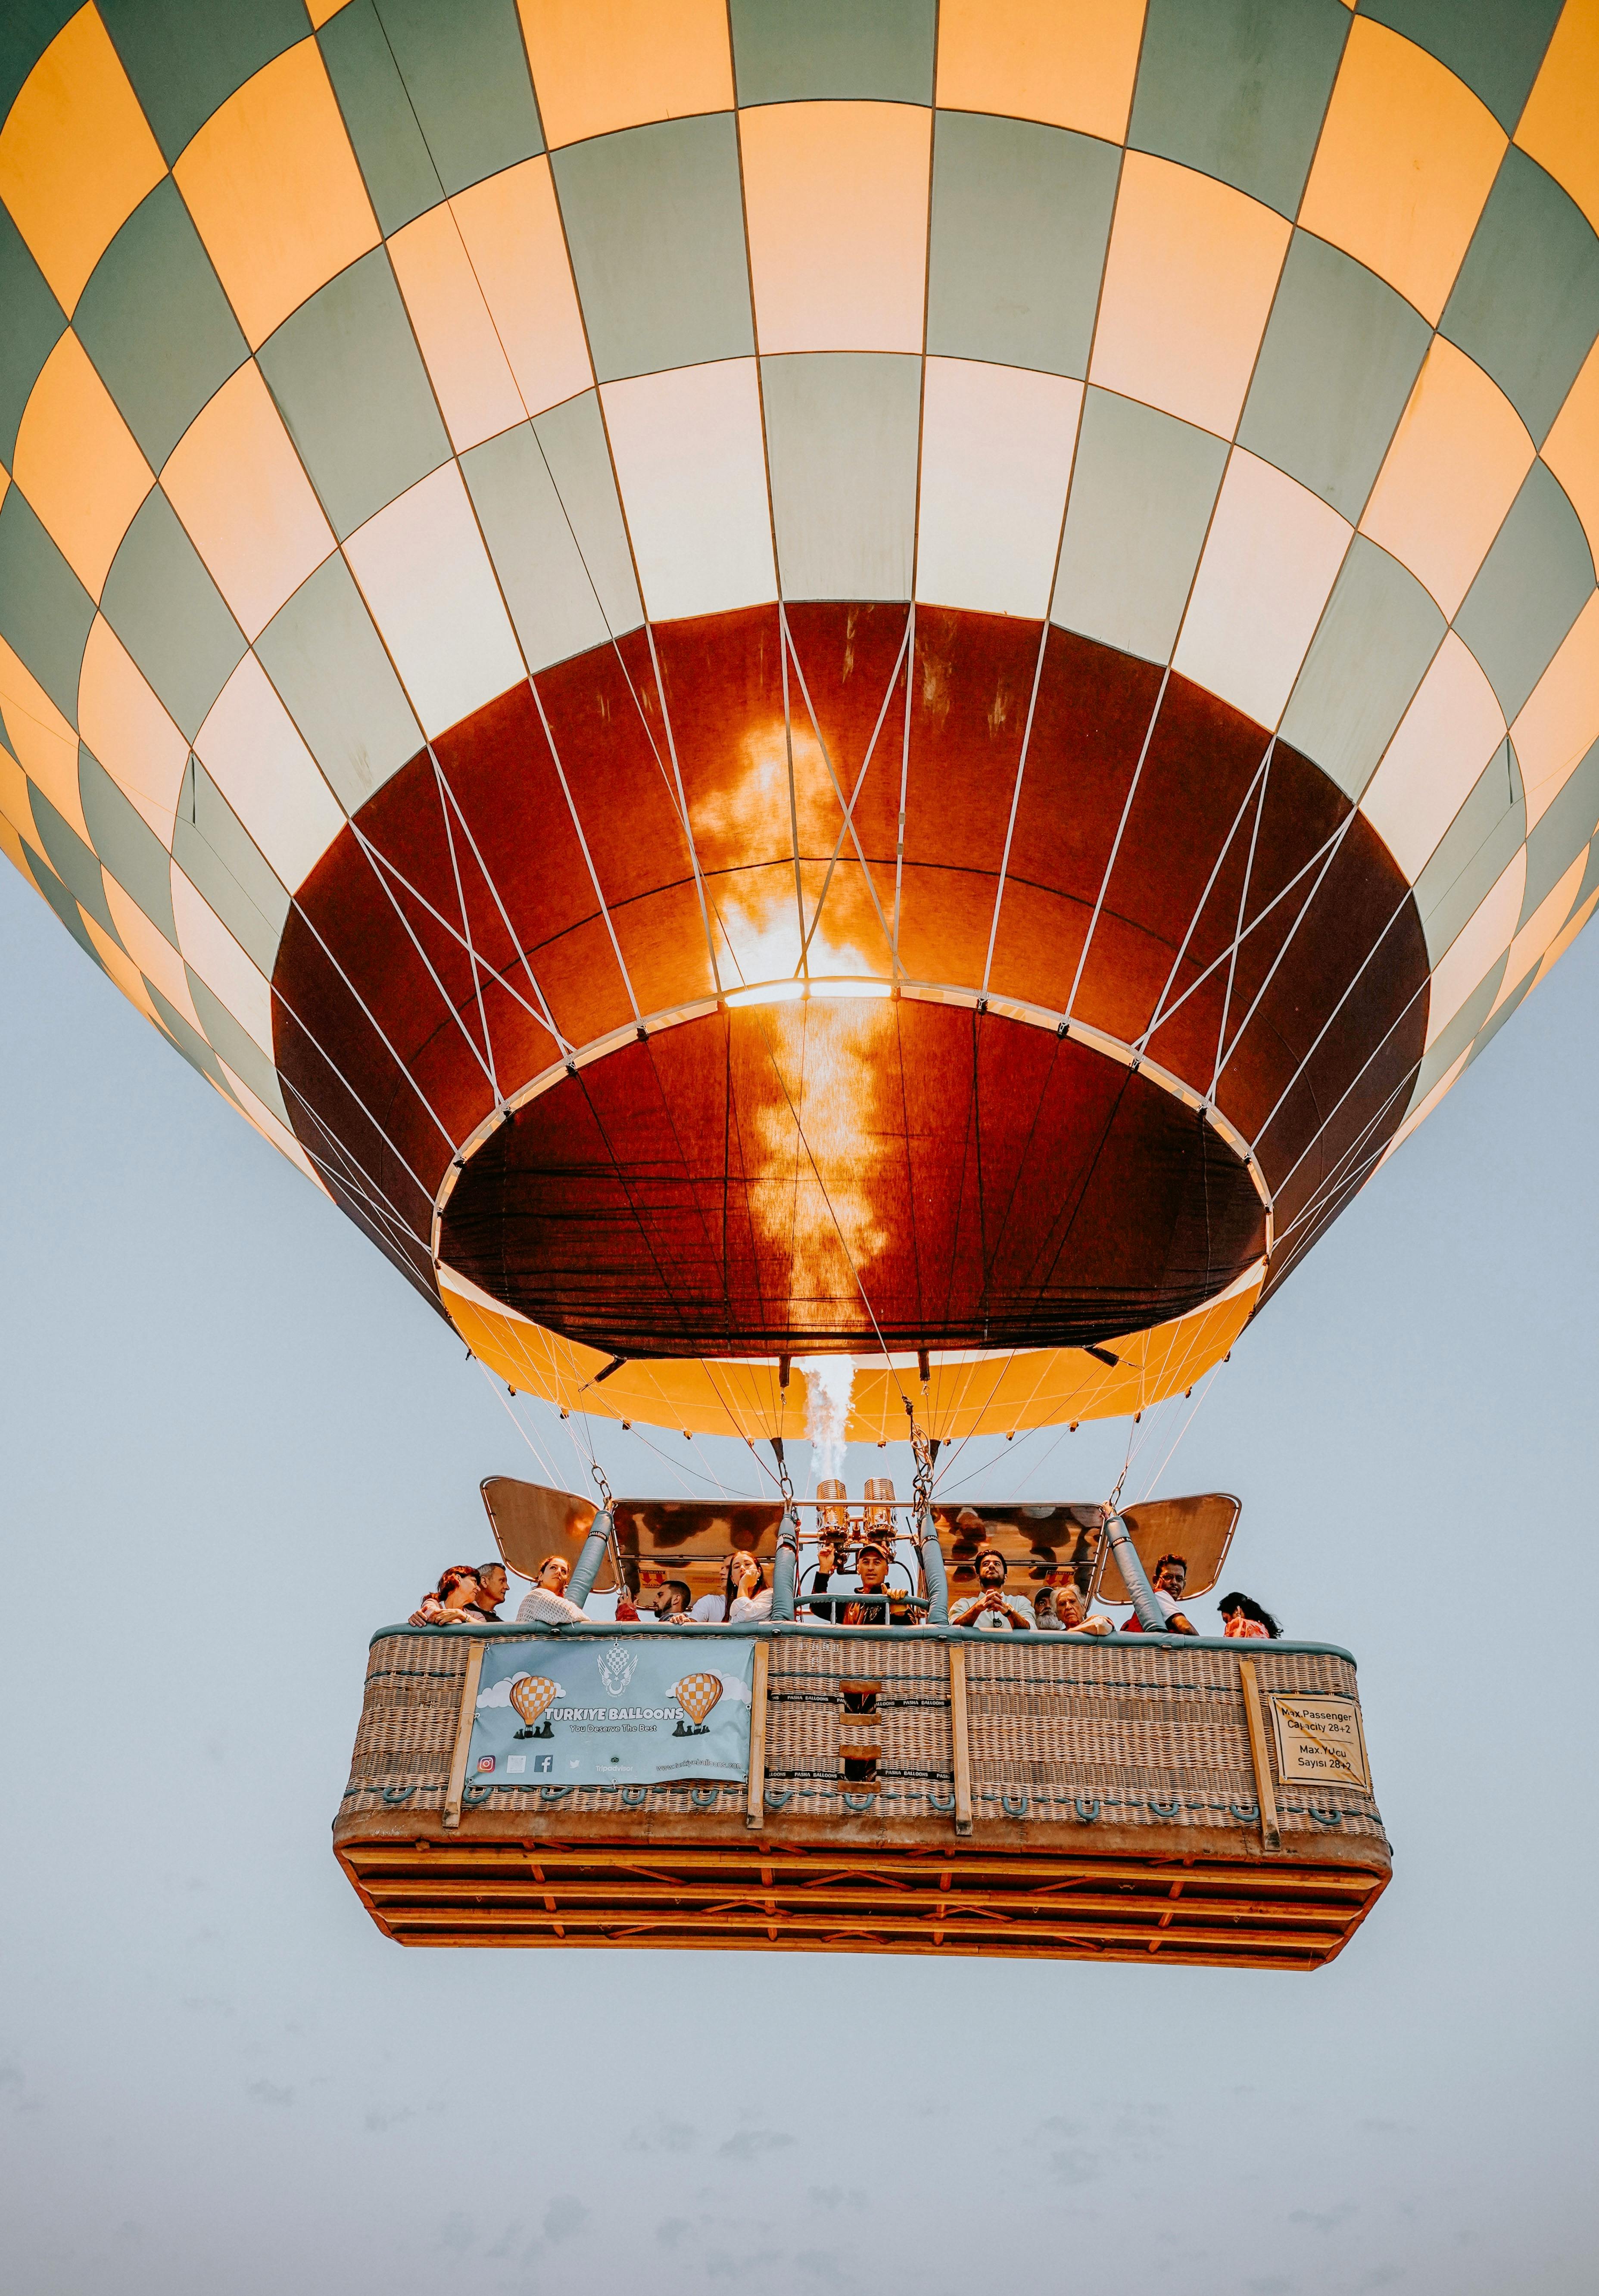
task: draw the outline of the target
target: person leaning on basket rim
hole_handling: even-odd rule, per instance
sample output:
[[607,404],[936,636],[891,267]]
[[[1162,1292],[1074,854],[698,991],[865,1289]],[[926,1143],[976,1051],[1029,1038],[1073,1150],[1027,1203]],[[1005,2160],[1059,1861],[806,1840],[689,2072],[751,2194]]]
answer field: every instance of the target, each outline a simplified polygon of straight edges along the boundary
[[535,1584],[523,1599],[516,1613],[516,1624],[537,1623],[544,1624],[587,1623],[585,1611],[567,1598],[564,1591],[571,1575],[571,1565],[564,1554],[552,1553],[542,1558]]
[[950,1625],[991,1630],[1032,1630],[1037,1623],[1031,1604],[1025,1596],[1006,1595],[1004,1588],[1009,1563],[997,1547],[987,1544],[977,1550],[973,1559],[979,1590],[951,1605],[949,1619]]
[[1084,1599],[1074,1573],[1063,1569],[1052,1571],[1045,1587],[1039,1593],[1037,1604],[1037,1623],[1039,1630],[1078,1632],[1103,1636],[1114,1632],[1111,1621],[1102,1614],[1088,1617]]
[[[1185,1558],[1173,1554],[1162,1557],[1157,1564],[1152,1583],[1155,1599],[1165,1616],[1167,1632],[1193,1636],[1199,1632],[1179,1607],[1185,1592],[1188,1568]],[[1122,1632],[1141,1632],[1144,1631],[1136,1614],[1120,1628]]]

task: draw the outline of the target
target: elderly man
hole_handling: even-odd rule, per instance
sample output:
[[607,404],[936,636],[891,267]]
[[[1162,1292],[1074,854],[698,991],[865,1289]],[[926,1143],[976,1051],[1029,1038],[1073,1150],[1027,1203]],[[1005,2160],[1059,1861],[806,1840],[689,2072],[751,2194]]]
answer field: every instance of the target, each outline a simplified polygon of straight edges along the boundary
[[1025,1596],[1007,1595],[1004,1588],[1009,1565],[998,1548],[987,1545],[977,1551],[974,1560],[979,1591],[953,1603],[949,1614],[951,1625],[989,1630],[1032,1630],[1037,1624],[1031,1604]]
[[515,1622],[556,1625],[570,1623],[587,1623],[585,1611],[566,1598],[564,1590],[571,1577],[571,1565],[564,1554],[554,1554],[546,1555],[540,1563],[535,1584],[518,1609]]
[[[1165,1616],[1167,1631],[1175,1634],[1197,1635],[1198,1631],[1180,1608],[1186,1584],[1187,1565],[1185,1558],[1174,1554],[1161,1557],[1156,1567],[1152,1584],[1156,1602]],[[1143,1632],[1144,1628],[1135,1614],[1121,1627],[1123,1632]]]
[[1090,1633],[1101,1636],[1114,1631],[1111,1620],[1100,1613],[1089,1618],[1083,1595],[1071,1571],[1059,1570],[1053,1571],[1037,1602],[1037,1622],[1038,1629]]

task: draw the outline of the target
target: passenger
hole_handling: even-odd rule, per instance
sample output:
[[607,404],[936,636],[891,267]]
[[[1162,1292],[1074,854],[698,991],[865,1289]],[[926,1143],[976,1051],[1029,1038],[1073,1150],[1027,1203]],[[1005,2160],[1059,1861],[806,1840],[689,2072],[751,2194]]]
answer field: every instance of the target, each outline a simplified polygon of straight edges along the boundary
[[678,1579],[663,1580],[656,1591],[654,1608],[657,1621],[680,1623],[691,1611],[692,1590],[687,1583]]
[[587,1623],[585,1611],[566,1598],[564,1590],[571,1577],[571,1565],[564,1555],[552,1553],[542,1560],[534,1587],[523,1599],[516,1614],[516,1622],[549,1624]]
[[1103,1636],[1115,1631],[1110,1620],[1100,1614],[1088,1618],[1083,1596],[1072,1573],[1055,1572],[1037,1597],[1036,1612],[1038,1629],[1082,1632]]
[[974,1559],[979,1592],[961,1598],[950,1607],[949,1624],[991,1630],[1032,1630],[1036,1624],[1031,1603],[1022,1595],[1007,1595],[1004,1590],[1008,1569],[1007,1561],[996,1547],[986,1546],[978,1550]]
[[416,1611],[412,1614],[408,1622],[414,1626],[435,1626],[479,1620],[484,1614],[476,1603],[479,1592],[478,1576],[474,1566],[453,1566],[442,1572],[435,1592],[424,1595]]
[[[836,1543],[824,1539],[819,1546],[816,1576],[807,1598],[809,1615],[822,1622],[849,1626],[915,1623],[906,1593],[886,1588],[887,1573],[893,1559],[890,1545],[870,1538],[857,1551],[857,1575],[859,1581],[858,1594],[826,1594],[838,1562]],[[885,1595],[888,1600],[863,1601],[858,1597]]]
[[[1172,1554],[1161,1558],[1157,1564],[1152,1582],[1154,1597],[1166,1619],[1166,1631],[1184,1635],[1197,1635],[1198,1631],[1179,1607],[1185,1588],[1187,1568],[1186,1559]],[[1122,1625],[1123,1632],[1142,1632],[1144,1629],[1136,1614]]]
[[1230,1638],[1280,1638],[1282,1629],[1274,1616],[1247,1596],[1238,1593],[1231,1593],[1220,1598],[1218,1606],[1224,1620],[1224,1636]]
[[742,1554],[734,1557],[729,1566],[726,1600],[726,1620],[734,1622],[767,1620],[771,1614],[774,1590],[766,1581],[764,1568],[753,1555]]
[[508,1576],[504,1563],[496,1561],[477,1567],[475,1574],[480,1592],[473,1600],[485,1622],[500,1622],[499,1606],[506,1600],[508,1592]]

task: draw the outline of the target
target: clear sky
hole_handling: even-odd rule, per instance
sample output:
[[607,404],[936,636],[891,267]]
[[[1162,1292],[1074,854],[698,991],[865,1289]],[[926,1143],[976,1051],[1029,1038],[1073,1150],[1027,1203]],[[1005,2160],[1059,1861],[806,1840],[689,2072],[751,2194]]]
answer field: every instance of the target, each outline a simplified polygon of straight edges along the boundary
[[[20,2296],[474,2296],[489,2292],[863,2289],[927,2296],[997,2286],[1265,2296],[1398,2288],[1406,2296],[1586,2296],[1599,2278],[1595,2202],[1595,1334],[1597,937],[1579,944],[1241,1342],[1167,1472],[1162,1491],[1231,1488],[1244,1505],[1230,1575],[1303,1634],[1353,1648],[1396,1881],[1341,1962],[1314,1976],[876,1957],[402,1952],[374,1931],[330,1854],[372,1627],[403,1614],[443,1563],[488,1550],[479,1479],[536,1472],[503,1400],[373,1250],[154,1037],[10,870],[0,869],[0,1141],[6,1216],[0,1334],[11,1631],[1,1685],[5,1808],[0,1910],[0,2281]],[[1123,1459],[1126,1423],[970,1450],[973,1495],[1103,1497]],[[754,1489],[747,1451],[657,1436],[674,1469]],[[603,1452],[618,1488],[675,1490],[669,1468],[619,1433]],[[885,1468],[908,1488],[907,1456],[853,1451],[849,1482]],[[522,1406],[539,1441],[566,1440],[545,1410]]]

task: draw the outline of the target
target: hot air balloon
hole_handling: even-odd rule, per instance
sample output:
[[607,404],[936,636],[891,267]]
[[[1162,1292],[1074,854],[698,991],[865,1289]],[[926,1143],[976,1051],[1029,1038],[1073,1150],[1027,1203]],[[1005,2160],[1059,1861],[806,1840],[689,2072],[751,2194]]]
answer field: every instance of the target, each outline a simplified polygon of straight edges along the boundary
[[1544,976],[1599,898],[1599,187],[1592,33],[1578,4],[1249,8],[1240,0],[499,0],[169,7],[108,0],[30,11],[6,32],[0,232],[8,340],[0,419],[0,834],[12,858],[158,1031],[332,1198],[512,1385],[595,1413],[750,1436],[800,1424],[808,1355],[860,1357],[850,1432],[900,1432],[900,1374],[922,1357],[933,1432],[1120,1412],[1192,1383]]
[[671,1694],[681,1707],[695,1731],[703,1730],[711,1711],[721,1698],[723,1686],[720,1677],[708,1670],[698,1670],[682,1678],[672,1685]]
[[510,1700],[525,1726],[527,1734],[533,1734],[548,1710],[562,1694],[560,1685],[547,1677],[526,1675],[519,1677],[512,1684],[509,1693]]
[[857,1364],[847,1434],[953,1436],[1132,1411],[1193,1384],[1536,987],[1599,902],[1599,98],[1588,0],[40,0],[0,33],[0,842],[76,939],[175,1048],[351,1218],[496,1374],[562,1408],[753,1438],[797,1430],[819,1357]]

